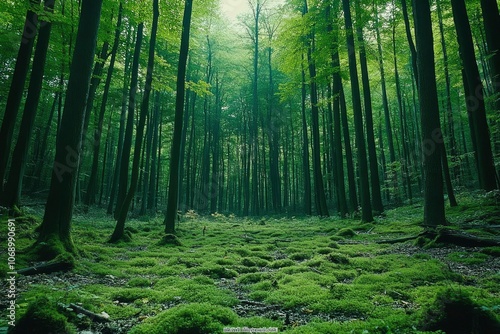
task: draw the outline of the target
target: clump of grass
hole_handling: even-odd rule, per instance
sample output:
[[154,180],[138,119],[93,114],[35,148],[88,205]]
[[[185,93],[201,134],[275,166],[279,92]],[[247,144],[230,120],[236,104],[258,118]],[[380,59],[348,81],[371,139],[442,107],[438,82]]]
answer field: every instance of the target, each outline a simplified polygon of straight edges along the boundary
[[178,246],[182,246],[182,244],[180,240],[176,235],[171,234],[167,234],[162,237],[162,238],[158,243],[158,245],[162,246],[167,245]]
[[447,333],[467,334],[500,333],[500,323],[491,312],[474,302],[468,294],[460,290],[454,289],[447,289],[438,293],[433,303],[424,312],[420,327],[425,330],[441,330]]
[[193,303],[191,304],[181,305],[170,309],[160,314],[133,328],[130,333],[133,334],[154,334],[158,333],[167,334],[194,334],[221,333],[224,327],[237,322],[237,315],[229,308],[203,303]]
[[215,266],[210,266],[202,268],[201,269],[201,274],[202,274],[214,279],[225,278],[233,278],[238,276],[238,273],[234,270],[225,268],[225,267],[218,265],[213,265]]

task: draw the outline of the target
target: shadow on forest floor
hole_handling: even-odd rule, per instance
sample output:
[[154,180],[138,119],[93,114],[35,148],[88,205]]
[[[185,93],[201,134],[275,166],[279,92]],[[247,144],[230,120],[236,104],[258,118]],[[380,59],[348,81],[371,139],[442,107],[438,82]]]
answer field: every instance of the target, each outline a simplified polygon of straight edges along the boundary
[[[412,205],[391,210],[371,223],[335,218],[296,217],[247,219],[217,214],[207,217],[199,217],[194,214],[186,215],[178,228],[179,245],[161,245],[163,228],[161,217],[144,221],[132,220],[126,224],[134,237],[130,243],[106,244],[115,222],[98,210],[74,216],[73,239],[80,252],[76,268],[72,272],[17,276],[17,319],[26,313],[49,322],[56,317],[61,324],[61,331],[83,333],[222,333],[222,327],[276,328],[285,333],[424,333],[439,329],[423,322],[438,321],[442,314],[436,303],[444,295],[457,295],[495,321],[500,318],[500,247],[462,247],[451,245],[433,244],[429,247],[418,247],[414,241],[392,244],[377,244],[381,240],[416,235],[421,232],[422,206]],[[492,198],[473,198],[461,196],[459,208],[447,208],[447,216],[453,227],[474,235],[498,240],[500,232],[500,207]],[[31,220],[18,220],[16,246],[19,251],[32,244],[35,236],[33,219],[38,220],[42,213],[33,211]],[[0,307],[2,311],[0,327],[6,327],[7,300],[3,297]],[[2,250],[0,261],[2,278],[6,276],[6,251]],[[74,312],[77,307],[92,312],[91,317]],[[1,238],[5,240],[6,217],[2,217]],[[99,322],[92,314],[107,317],[112,321]],[[17,266],[29,265],[20,253]],[[43,315],[36,313],[38,309],[52,310]],[[5,284],[2,289],[2,296],[7,294]]]

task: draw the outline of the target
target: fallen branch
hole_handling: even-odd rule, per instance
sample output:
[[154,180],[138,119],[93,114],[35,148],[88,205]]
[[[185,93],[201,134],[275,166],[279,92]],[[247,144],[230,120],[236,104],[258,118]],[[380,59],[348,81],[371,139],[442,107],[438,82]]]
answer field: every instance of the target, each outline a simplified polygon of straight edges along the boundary
[[92,321],[97,322],[109,322],[111,321],[108,314],[104,312],[100,313],[102,314],[97,314],[84,308],[73,303],[70,303],[68,307],[78,314],[82,314],[88,316]]

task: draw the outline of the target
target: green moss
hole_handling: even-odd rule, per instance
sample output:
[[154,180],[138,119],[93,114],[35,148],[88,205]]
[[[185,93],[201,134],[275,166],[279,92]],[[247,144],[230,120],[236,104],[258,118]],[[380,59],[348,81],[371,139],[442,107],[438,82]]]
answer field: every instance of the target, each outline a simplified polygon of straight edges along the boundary
[[482,253],[493,256],[498,257],[500,257],[500,247],[496,246],[497,247],[487,247],[482,249],[481,252]]
[[176,246],[182,246],[182,244],[178,237],[175,235],[171,234],[167,234],[162,237],[162,238],[158,243],[158,245],[163,246],[167,245]]
[[132,328],[130,334],[196,334],[221,333],[224,327],[232,324],[237,321],[237,316],[233,311],[228,308],[214,305],[199,303],[193,303],[172,308],[148,320],[142,324]]
[[281,259],[273,262],[268,266],[275,269],[291,266],[295,264],[295,262],[289,259]]
[[67,318],[62,314],[58,312],[56,303],[51,301],[45,297],[41,297],[29,305],[24,315],[20,317],[10,332],[10,333],[21,334],[30,333],[35,334],[58,333],[64,334],[69,333],[76,333],[75,329],[72,325],[68,323]]
[[150,287],[152,284],[151,280],[141,277],[136,277],[131,279],[127,282],[127,285],[130,287]]
[[270,273],[261,272],[257,272],[255,273],[251,273],[240,275],[240,277],[238,277],[237,282],[241,284],[247,284],[256,283],[266,279],[270,279],[271,275]]
[[327,260],[333,263],[339,264],[343,264],[345,265],[350,263],[349,258],[342,254],[338,253],[331,253],[326,256],[326,258]]
[[451,253],[446,257],[450,260],[458,263],[471,264],[481,264],[485,262],[488,257],[488,255],[481,253],[474,252],[470,253],[466,252],[453,252],[455,253]]

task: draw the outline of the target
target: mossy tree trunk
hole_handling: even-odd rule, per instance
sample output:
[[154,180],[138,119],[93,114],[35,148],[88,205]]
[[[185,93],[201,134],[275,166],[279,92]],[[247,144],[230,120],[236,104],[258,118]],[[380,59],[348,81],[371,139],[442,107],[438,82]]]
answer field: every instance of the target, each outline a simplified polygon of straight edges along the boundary
[[39,245],[44,242],[55,247],[57,251],[75,252],[70,233],[76,186],[80,156],[86,99],[89,89],[102,5],[102,0],[83,0],[76,41],[75,49],[70,70],[70,74],[62,118],[56,144],[56,151],[49,193],[37,243]]

